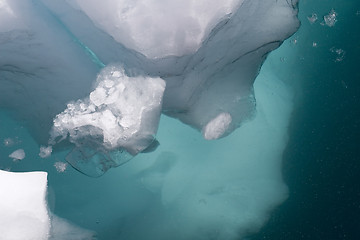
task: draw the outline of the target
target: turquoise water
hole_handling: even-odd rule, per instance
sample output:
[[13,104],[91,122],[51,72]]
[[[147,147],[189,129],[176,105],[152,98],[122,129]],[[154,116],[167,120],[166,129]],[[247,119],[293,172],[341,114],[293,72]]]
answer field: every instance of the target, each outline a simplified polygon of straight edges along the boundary
[[[360,104],[360,74],[358,69],[360,61],[360,16],[359,12],[360,6],[359,1],[300,1],[300,17],[303,25],[294,37],[298,39],[299,48],[296,75],[300,75],[301,81],[298,98],[291,122],[289,143],[284,154],[283,165],[283,173],[290,192],[288,200],[273,213],[269,222],[262,231],[250,239],[359,239],[360,198],[359,177]],[[316,24],[311,25],[305,17],[315,13],[320,17],[332,9],[338,13],[338,21],[333,28],[327,27]],[[342,61],[336,61],[337,56],[330,49],[334,47],[342,49],[346,52]],[[316,48],[311,47],[313,41],[318,44]]]

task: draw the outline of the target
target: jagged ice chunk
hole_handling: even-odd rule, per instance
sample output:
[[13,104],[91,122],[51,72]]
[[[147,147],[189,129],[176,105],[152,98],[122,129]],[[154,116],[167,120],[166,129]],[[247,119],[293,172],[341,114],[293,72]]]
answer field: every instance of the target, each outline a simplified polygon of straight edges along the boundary
[[[66,110],[55,117],[54,122],[54,126],[51,132],[51,138],[50,143],[55,144],[67,138],[72,143],[81,151],[87,148],[93,148],[97,151],[103,152],[124,150],[134,156],[149,147],[155,139],[155,135],[157,131],[161,110],[163,93],[165,88],[165,83],[162,79],[140,76],[128,77],[121,67],[110,66],[103,69],[98,77],[96,89],[90,93],[89,97],[72,103],[69,103]],[[113,166],[113,162],[118,160],[113,160],[111,156],[101,164]],[[70,160],[73,166],[77,164]],[[88,175],[95,175],[89,172]],[[93,161],[98,161],[96,157]],[[80,171],[85,171],[80,167]]]

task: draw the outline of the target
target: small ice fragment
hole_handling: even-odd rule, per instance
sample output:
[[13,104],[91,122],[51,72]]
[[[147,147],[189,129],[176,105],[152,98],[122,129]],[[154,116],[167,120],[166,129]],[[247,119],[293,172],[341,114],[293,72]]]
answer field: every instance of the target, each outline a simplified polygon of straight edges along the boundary
[[315,23],[317,20],[318,19],[317,14],[313,13],[312,15],[307,17],[307,18],[311,24]]
[[14,142],[11,138],[7,138],[5,139],[4,140],[4,145],[8,147],[9,146],[13,145],[14,143]]
[[52,152],[52,146],[44,147],[46,146],[42,146],[41,145],[40,150],[39,156],[42,158],[46,158],[50,156]]
[[317,43],[315,42],[313,42],[312,45],[313,47],[317,47]]
[[67,167],[67,163],[62,162],[58,161],[60,162],[56,162],[54,165],[54,166],[59,173],[61,173],[65,171]]
[[323,17],[324,19],[325,24],[330,27],[333,27],[337,21],[337,14],[333,8],[329,13],[330,14],[326,15]]
[[19,149],[15,151],[8,156],[13,159],[15,161],[21,160],[25,158],[25,153],[23,149]]

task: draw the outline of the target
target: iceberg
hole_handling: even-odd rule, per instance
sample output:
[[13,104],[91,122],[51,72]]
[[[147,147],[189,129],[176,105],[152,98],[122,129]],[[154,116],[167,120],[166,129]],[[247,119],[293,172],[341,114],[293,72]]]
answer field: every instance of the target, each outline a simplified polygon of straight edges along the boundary
[[[225,137],[254,116],[256,105],[253,83],[268,53],[275,49],[298,28],[296,1],[226,1],[220,4],[213,1],[190,1],[181,2],[173,0],[165,4],[155,1],[141,1],[135,4],[131,1],[107,1],[103,2],[74,0],[64,1],[4,1],[1,6],[3,20],[0,25],[0,50],[3,54],[0,58],[1,89],[0,96],[1,107],[10,108],[18,118],[25,119],[33,135],[41,145],[50,145],[56,151],[58,145],[60,149],[67,145],[71,152],[67,159],[75,168],[91,176],[99,176],[112,167],[119,166],[150,146],[155,140],[160,111],[197,129],[209,140]],[[128,93],[125,83],[113,83],[105,76],[118,72],[129,84],[138,81]],[[68,137],[69,144],[57,144]],[[103,87],[108,84],[121,84],[116,87]],[[147,94],[151,95],[153,91],[157,92],[151,101]],[[104,91],[118,91],[110,95]],[[128,124],[135,126],[124,130]],[[132,96],[133,100],[126,100],[127,96]],[[124,93],[119,89],[124,85]]]
[[[19,130],[23,143],[6,146],[6,159],[13,149],[24,143],[37,147],[36,151],[26,149],[26,159],[17,163],[2,163],[2,168],[7,167],[12,170],[32,171],[39,168],[49,173],[49,207],[58,215],[84,228],[96,232],[100,239],[177,239],[241,239],[258,230],[267,220],[272,209],[286,199],[288,189],[282,180],[280,168],[282,155],[287,139],[287,127],[292,107],[292,92],[268,66],[263,65],[270,52],[276,49],[299,28],[297,0],[226,0],[221,2],[213,0],[162,1],[158,0],[121,1],[70,0],[38,1],[24,0],[0,0],[0,108],[25,127]],[[69,225],[58,223],[51,226],[49,239],[70,239],[72,230],[61,231]],[[0,124],[4,144],[17,136]],[[89,232],[80,231],[79,240],[93,235]],[[74,169],[92,177],[102,177],[94,179],[78,174]],[[60,222],[49,213],[52,222]],[[1,120],[10,126],[11,120]]]

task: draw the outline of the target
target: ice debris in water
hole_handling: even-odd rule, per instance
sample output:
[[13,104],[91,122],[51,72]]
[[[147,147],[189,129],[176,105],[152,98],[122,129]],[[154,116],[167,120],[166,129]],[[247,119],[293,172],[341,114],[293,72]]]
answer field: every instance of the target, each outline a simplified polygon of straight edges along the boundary
[[335,62],[339,62],[343,60],[344,60],[345,56],[345,52],[346,53],[343,49],[338,48],[340,49],[338,49],[334,47],[333,47],[329,50],[336,55],[335,60]]
[[76,146],[75,151],[72,152],[67,159],[75,168],[84,170],[81,163],[74,159],[91,159],[95,163],[102,166],[98,173],[92,173],[88,172],[87,174],[93,176],[99,175],[110,167],[116,166],[120,165],[119,154],[128,159],[131,154],[133,156],[146,149],[152,144],[155,139],[154,137],[157,131],[161,110],[163,93],[165,89],[165,82],[159,77],[153,78],[140,75],[132,77],[127,76],[121,67],[110,66],[103,69],[97,80],[97,86],[90,94],[88,98],[69,103],[66,110],[56,116],[51,134],[51,138],[50,143],[54,144],[67,139]]
[[315,23],[317,20],[318,19],[317,14],[313,13],[312,15],[307,17],[307,18],[311,24]]
[[47,146],[49,147],[43,146],[42,147],[41,145],[40,150],[39,156],[42,158],[46,158],[50,156],[52,152],[52,146]]
[[[333,27],[337,21],[337,14],[333,8],[329,13],[329,14],[324,16],[323,18],[326,25],[330,27]],[[321,24],[324,25],[324,23]]]
[[14,160],[14,161],[18,161],[24,159],[25,157],[25,151],[23,149],[19,149],[15,151],[8,156]]
[[60,162],[56,162],[55,161],[54,166],[59,173],[61,173],[65,171],[67,167],[67,163],[63,162],[58,161]]
[[97,79],[98,83],[94,91],[90,93],[89,98],[68,104],[65,111],[57,115],[54,121],[54,126],[51,133],[53,141],[60,136],[62,140],[69,136],[69,141],[77,145],[84,145],[82,141],[84,137],[92,138],[92,141],[96,141],[106,149],[111,150],[121,147],[135,155],[148,147],[154,139],[157,128],[161,110],[162,98],[165,87],[165,83],[162,79],[139,76],[133,77],[128,77],[125,73],[123,69],[112,66],[104,69]]

